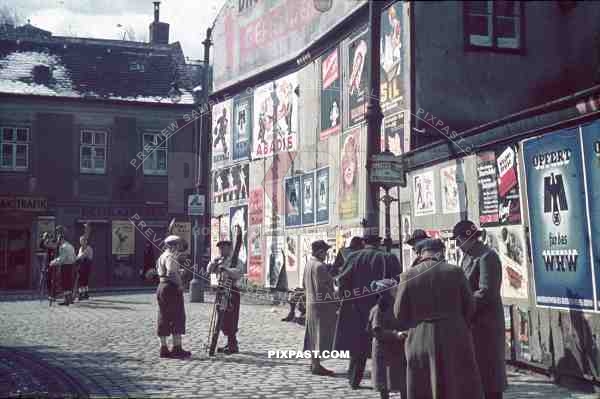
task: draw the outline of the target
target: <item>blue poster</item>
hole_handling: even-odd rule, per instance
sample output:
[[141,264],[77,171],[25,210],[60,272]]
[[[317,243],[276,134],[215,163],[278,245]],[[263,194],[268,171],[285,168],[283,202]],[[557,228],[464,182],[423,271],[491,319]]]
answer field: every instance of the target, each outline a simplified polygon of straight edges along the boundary
[[329,167],[320,169],[316,171],[316,193],[317,197],[316,212],[316,223],[327,223],[329,220]]
[[234,99],[233,114],[234,127],[233,125],[233,138],[232,142],[233,152],[233,160],[247,159],[249,157],[250,143],[250,139],[252,136],[252,111],[251,106],[252,96],[247,94],[237,95]]
[[579,135],[576,129],[561,131],[525,141],[523,147],[529,209],[533,272],[537,304],[541,306],[575,309],[594,309],[594,289],[590,262],[588,224],[585,197],[585,191]]
[[285,192],[286,196],[285,215],[285,221],[286,227],[296,227],[301,225],[301,197],[302,196],[301,189],[301,178],[298,176],[285,179]]
[[600,189],[600,121],[596,121],[582,127],[582,139],[584,155],[584,160],[587,182],[587,190],[590,220],[591,224],[590,228],[592,240],[592,245],[595,275],[597,306],[600,311]]
[[301,186],[302,190],[302,224],[305,225],[313,224],[315,220],[315,197],[314,182],[315,177],[314,172],[302,175],[302,182]]

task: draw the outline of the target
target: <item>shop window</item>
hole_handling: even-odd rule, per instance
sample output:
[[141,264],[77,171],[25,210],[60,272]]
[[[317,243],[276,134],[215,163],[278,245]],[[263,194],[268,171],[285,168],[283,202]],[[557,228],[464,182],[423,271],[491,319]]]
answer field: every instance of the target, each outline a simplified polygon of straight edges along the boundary
[[28,128],[14,127],[1,127],[0,143],[1,147],[0,156],[0,168],[4,170],[19,171],[24,171],[28,169],[29,163],[29,146],[30,140]]
[[522,2],[518,1],[511,1],[499,0],[497,1],[467,1],[464,3],[465,11],[465,21],[464,25],[467,47],[471,48],[499,50],[505,49],[514,50],[522,49],[523,13]]
[[103,174],[106,172],[107,133],[105,131],[91,130],[81,130],[80,151],[80,173]]
[[168,147],[166,138],[157,133],[143,133],[143,147],[142,152],[144,156],[143,162],[144,174],[147,175],[167,175],[167,161]]

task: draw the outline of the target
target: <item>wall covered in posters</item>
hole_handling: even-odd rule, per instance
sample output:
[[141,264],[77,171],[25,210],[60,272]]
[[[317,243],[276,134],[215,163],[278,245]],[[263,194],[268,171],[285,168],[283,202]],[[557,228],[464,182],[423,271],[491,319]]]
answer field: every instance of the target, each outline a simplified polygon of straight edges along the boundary
[[276,152],[288,152],[297,150],[298,118],[298,97],[295,92],[298,87],[298,77],[296,72],[272,82],[267,83],[257,88],[254,93],[252,156],[253,160],[272,156]]
[[370,55],[368,49],[368,29],[362,29],[348,40],[345,53],[346,58],[345,62],[345,66],[347,70],[344,81],[344,104],[345,114],[347,118],[347,126],[352,127],[364,120],[368,98],[367,86],[368,80],[368,69],[369,63],[368,58]]
[[341,119],[342,115],[341,98],[341,81],[340,74],[339,51],[338,47],[321,57],[321,85],[320,108],[320,139],[323,140],[332,135],[339,133],[341,129]]
[[302,198],[302,215],[301,220],[302,225],[313,224],[315,220],[315,176],[314,172],[312,173],[308,173],[303,175],[301,180]]
[[531,247],[536,297],[537,305],[564,308],[594,309],[594,292],[588,237],[585,186],[582,172],[582,157],[578,130],[564,130],[558,132],[523,141],[523,153],[526,176],[531,235]]
[[235,227],[240,226],[242,233],[242,244],[239,253],[238,258],[240,262],[244,267],[243,273],[247,273],[248,253],[248,207],[245,205],[242,206],[230,207],[230,220],[229,224],[231,241],[235,239]]
[[240,160],[249,158],[250,146],[250,142],[252,135],[252,126],[253,122],[252,113],[252,97],[248,94],[242,94],[235,97],[233,101],[233,138],[232,142],[233,152],[232,156],[233,160]]
[[216,170],[213,173],[213,201],[216,203],[226,202],[240,200],[246,200],[248,197],[249,173],[249,164],[239,164],[229,167]]
[[212,158],[213,164],[218,164],[230,159],[232,124],[232,100],[227,100],[214,105],[213,104],[212,111]]
[[112,220],[112,254],[124,256],[135,254],[135,227],[131,221],[122,221]]
[[359,213],[359,170],[361,149],[360,146],[360,128],[356,128],[342,135],[340,161],[340,170],[339,174],[341,181],[339,185],[340,189],[338,200],[338,208],[339,218],[343,220],[357,218]]
[[327,223],[329,220],[329,167],[321,168],[322,169],[317,170],[316,175],[317,192],[316,217],[316,223]]
[[285,211],[285,223],[286,227],[296,227],[301,225],[301,209],[302,203],[301,180],[300,176],[285,179],[286,208]]

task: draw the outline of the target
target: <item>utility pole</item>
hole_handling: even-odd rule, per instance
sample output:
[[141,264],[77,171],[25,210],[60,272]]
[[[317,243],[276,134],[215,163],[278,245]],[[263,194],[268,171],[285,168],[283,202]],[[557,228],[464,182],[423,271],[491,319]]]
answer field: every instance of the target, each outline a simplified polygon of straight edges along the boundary
[[190,283],[190,302],[204,302],[204,289],[205,283],[203,279],[208,278],[205,272],[207,260],[203,258],[206,248],[210,248],[210,234],[201,234],[203,227],[210,226],[210,216],[212,211],[210,198],[206,198],[211,194],[211,165],[212,157],[211,110],[208,103],[209,81],[209,54],[210,52],[212,28],[208,28],[206,32],[206,38],[202,43],[204,46],[203,77],[201,103],[206,111],[202,112],[200,116],[200,128],[196,129],[197,133],[196,146],[197,164],[196,171],[197,177],[195,191],[198,195],[202,186],[205,196],[205,204],[204,215],[200,216],[194,216],[194,275],[193,279]]

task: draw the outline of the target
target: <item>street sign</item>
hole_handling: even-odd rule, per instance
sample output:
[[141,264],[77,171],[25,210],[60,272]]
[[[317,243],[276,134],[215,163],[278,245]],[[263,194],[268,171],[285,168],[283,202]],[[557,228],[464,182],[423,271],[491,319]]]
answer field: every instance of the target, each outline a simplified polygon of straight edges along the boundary
[[193,216],[203,216],[205,212],[205,196],[201,194],[190,194],[188,197],[188,215]]
[[390,187],[399,186],[406,187],[406,174],[403,165],[402,160],[400,156],[396,156],[392,153],[380,153],[372,155],[371,160],[369,179],[371,183],[379,184],[383,187]]

